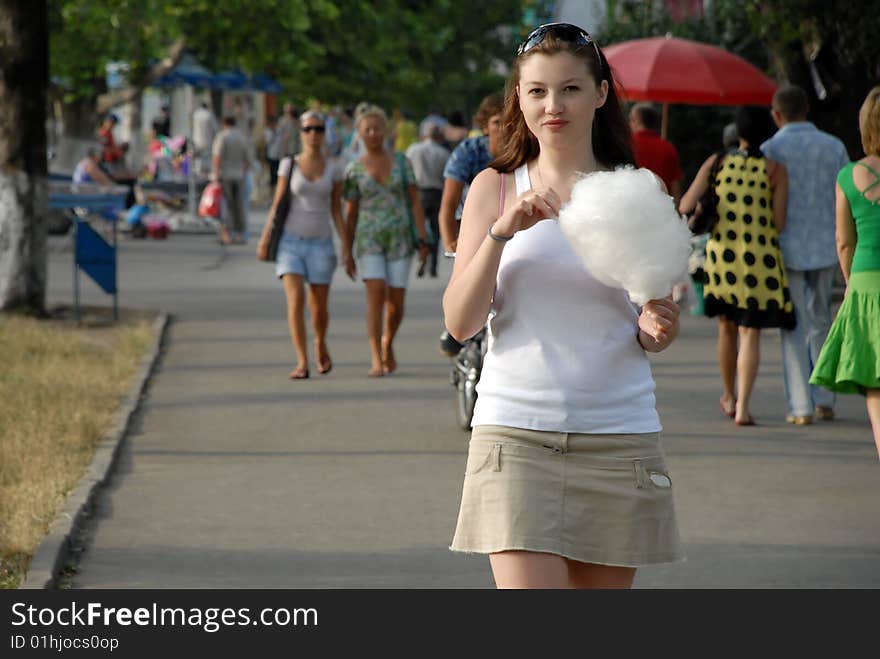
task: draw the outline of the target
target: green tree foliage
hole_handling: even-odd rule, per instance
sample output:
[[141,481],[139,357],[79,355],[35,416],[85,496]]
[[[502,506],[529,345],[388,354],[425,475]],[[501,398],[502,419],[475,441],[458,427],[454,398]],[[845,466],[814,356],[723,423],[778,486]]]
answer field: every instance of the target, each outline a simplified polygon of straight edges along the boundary
[[751,26],[768,51],[777,78],[797,84],[807,90],[811,103],[810,118],[820,127],[841,137],[847,145],[852,158],[860,157],[862,153],[857,123],[858,110],[869,89],[880,82],[880,14],[863,2],[835,3],[818,0],[747,0],[745,8]]
[[329,102],[352,103],[365,99],[390,107],[397,106],[415,111],[475,104],[483,94],[501,87],[503,79],[496,62],[508,62],[519,34],[523,3],[518,0],[487,0],[475,5],[451,0],[222,0],[50,0],[52,79],[63,88],[68,100],[78,97],[94,98],[104,90],[105,63],[116,60],[130,62],[130,84],[143,85],[151,62],[164,57],[170,44],[179,39],[210,69],[269,73],[285,86],[285,96],[300,102],[313,97]]

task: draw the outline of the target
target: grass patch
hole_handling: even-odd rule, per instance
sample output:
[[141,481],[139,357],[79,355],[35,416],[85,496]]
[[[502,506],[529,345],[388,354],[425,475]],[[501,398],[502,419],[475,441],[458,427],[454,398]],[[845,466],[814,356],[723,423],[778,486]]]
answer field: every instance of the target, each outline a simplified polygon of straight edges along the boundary
[[139,364],[152,339],[152,317],[145,314],[123,313],[119,324],[95,321],[86,314],[80,324],[62,317],[45,320],[0,314],[0,496],[0,588],[16,588],[21,583],[30,560],[49,527],[60,504],[77,483],[92,458],[95,448],[109,428],[114,416],[130,386]]

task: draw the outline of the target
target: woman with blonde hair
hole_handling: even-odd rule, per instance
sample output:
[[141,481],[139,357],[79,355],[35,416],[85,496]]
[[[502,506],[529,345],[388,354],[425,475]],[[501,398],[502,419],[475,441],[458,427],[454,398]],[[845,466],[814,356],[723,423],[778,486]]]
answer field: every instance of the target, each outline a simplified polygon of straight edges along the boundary
[[364,153],[345,168],[344,189],[347,245],[346,272],[352,277],[359,274],[365,285],[367,301],[367,332],[371,356],[370,377],[377,377],[392,373],[398,368],[392,343],[403,319],[405,295],[415,246],[413,236],[415,230],[417,248],[422,257],[426,257],[429,249],[424,215],[412,166],[403,154],[392,155],[384,146],[389,124],[384,111],[376,106],[360,107],[356,117],[356,129],[365,149]]
[[866,396],[866,404],[876,447],[880,458],[880,86],[876,86],[868,94],[859,112],[859,124],[865,157],[847,165],[839,172],[836,187],[836,239],[839,262],[847,285],[845,297],[818,358],[810,382],[841,393],[860,393]]
[[[276,260],[276,276],[282,279],[286,296],[289,331],[297,356],[297,363],[289,377],[296,380],[310,378],[304,311],[307,302],[311,315],[318,372],[323,375],[330,372],[332,364],[326,342],[329,319],[328,306],[329,287],[337,264],[337,259],[332,237],[331,218],[343,246],[343,260],[349,257],[341,206],[342,172],[338,165],[324,155],[326,122],[322,114],[311,110],[302,114],[299,121],[302,150],[299,155],[282,159],[278,165],[277,185],[269,218],[289,185],[291,202]],[[258,258],[267,259],[271,223],[267,222],[257,248]],[[309,285],[307,298],[304,283]]]

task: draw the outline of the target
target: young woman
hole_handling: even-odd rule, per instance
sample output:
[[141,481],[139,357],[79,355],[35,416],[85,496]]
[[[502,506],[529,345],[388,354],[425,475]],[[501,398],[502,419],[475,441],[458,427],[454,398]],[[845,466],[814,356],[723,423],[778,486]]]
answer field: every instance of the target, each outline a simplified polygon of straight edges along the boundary
[[[276,275],[282,279],[287,300],[288,321],[291,337],[297,356],[297,363],[290,375],[290,379],[306,379],[310,375],[304,315],[306,298],[311,315],[318,372],[323,375],[330,372],[333,365],[325,342],[329,320],[328,307],[329,288],[337,262],[332,236],[331,217],[343,246],[343,260],[349,257],[341,208],[342,172],[338,166],[323,155],[325,120],[320,113],[309,111],[300,117],[302,151],[298,156],[285,158],[279,163],[277,184],[272,210],[277,205],[286,187],[290,185],[291,197],[290,209],[279,246],[276,262]],[[271,227],[268,221],[257,249],[258,257],[265,259]],[[307,299],[303,283],[309,283]]]
[[818,358],[809,382],[843,393],[861,393],[866,396],[867,409],[877,450],[880,458],[880,85],[869,92],[860,110],[859,123],[865,158],[847,165],[839,172],[836,187],[836,238],[839,261],[847,286],[846,295]]
[[[787,176],[785,166],[762,156],[759,146],[772,135],[774,129],[768,108],[745,106],[738,111],[736,121],[739,145],[721,156],[713,155],[705,161],[680,203],[680,210],[686,213],[692,211],[709,184],[713,186],[718,197],[717,211],[719,219],[706,246],[707,258],[704,269],[708,278],[704,283],[705,315],[719,318],[718,357],[723,389],[719,402],[722,412],[733,419],[737,425],[748,426],[755,423],[750,411],[750,401],[760,362],[760,333],[763,328],[780,327],[791,329],[796,322],[778,237],[785,225],[787,193]],[[722,158],[715,180],[710,182],[709,175],[717,156]]]
[[606,60],[589,34],[576,26],[557,23],[538,27],[519,48],[505,97],[502,149],[492,165],[476,177],[466,200],[453,274],[443,300],[447,330],[461,342],[481,329],[494,308],[474,417],[459,517],[451,550],[488,554],[497,586],[503,588],[630,587],[638,566],[679,560],[680,550],[670,479],[659,440],[660,423],[655,407],[654,384],[645,351],[663,351],[678,334],[679,307],[669,298],[651,301],[638,310],[623,290],[608,288],[591,276],[563,236],[556,219],[579,174],[633,163],[629,132]]
[[349,276],[354,277],[358,271],[365,284],[367,300],[367,330],[372,364],[368,375],[376,377],[392,373],[398,368],[392,344],[403,318],[405,293],[411,268],[413,249],[413,219],[418,239],[418,249],[424,259],[428,253],[426,226],[412,166],[402,154],[396,159],[384,146],[387,129],[387,120],[384,112],[376,106],[366,106],[357,116],[356,128],[365,148],[364,155],[348,164],[345,171],[344,194],[346,200],[347,242],[349,249],[345,265]]

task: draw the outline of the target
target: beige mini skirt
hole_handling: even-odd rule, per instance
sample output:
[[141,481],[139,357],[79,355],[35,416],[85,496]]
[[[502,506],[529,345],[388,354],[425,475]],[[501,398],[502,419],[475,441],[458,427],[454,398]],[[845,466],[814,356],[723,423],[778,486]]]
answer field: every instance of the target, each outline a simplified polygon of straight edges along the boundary
[[683,560],[673,500],[673,487],[657,433],[637,434],[582,434],[535,431],[499,426],[476,426],[471,434],[459,518],[450,550],[485,554],[511,550],[522,550],[551,553],[588,563],[633,567]]

